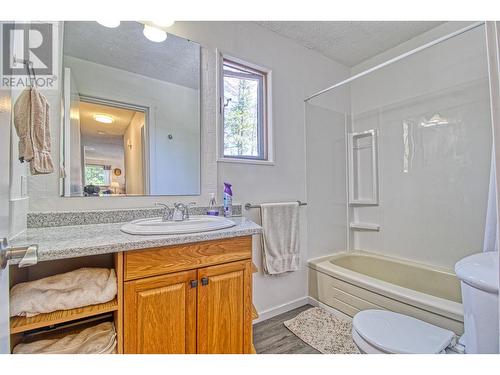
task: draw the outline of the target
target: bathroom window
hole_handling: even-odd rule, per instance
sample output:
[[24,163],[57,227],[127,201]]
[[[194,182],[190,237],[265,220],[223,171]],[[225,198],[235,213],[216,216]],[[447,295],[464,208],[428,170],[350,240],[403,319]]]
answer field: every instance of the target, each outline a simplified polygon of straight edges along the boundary
[[110,172],[111,168],[107,166],[102,165],[87,164],[85,167],[85,179],[86,185],[103,186],[109,186],[111,178]]
[[219,160],[224,161],[259,163],[272,163],[271,137],[270,110],[270,71],[242,61],[242,60],[221,56],[220,64],[221,68],[220,97],[220,137]]

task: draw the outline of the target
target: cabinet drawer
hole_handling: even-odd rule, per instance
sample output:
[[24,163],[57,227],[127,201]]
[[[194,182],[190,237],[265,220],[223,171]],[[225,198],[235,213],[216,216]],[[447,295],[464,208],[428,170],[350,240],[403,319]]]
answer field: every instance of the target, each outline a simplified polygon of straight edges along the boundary
[[250,259],[252,255],[252,240],[250,236],[226,239],[170,246],[145,250],[126,252],[124,254],[125,258],[124,262],[125,268],[125,280],[131,280],[151,276],[192,269],[246,259]]

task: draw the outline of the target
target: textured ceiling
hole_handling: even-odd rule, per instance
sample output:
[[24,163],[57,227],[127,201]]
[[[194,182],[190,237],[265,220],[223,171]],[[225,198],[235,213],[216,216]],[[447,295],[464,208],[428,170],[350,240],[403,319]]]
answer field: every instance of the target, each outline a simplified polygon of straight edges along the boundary
[[168,33],[168,39],[160,43],[152,42],[145,37],[142,32],[144,25],[136,22],[122,22],[118,28],[107,28],[93,21],[86,22],[66,21],[64,25],[64,54],[103,65],[109,66],[156,79],[192,88],[199,89],[200,57],[200,45]]
[[306,47],[317,51],[332,59],[350,67],[358,64],[433,28],[444,22],[415,21],[285,21],[268,21],[257,23],[281,35],[296,41]]

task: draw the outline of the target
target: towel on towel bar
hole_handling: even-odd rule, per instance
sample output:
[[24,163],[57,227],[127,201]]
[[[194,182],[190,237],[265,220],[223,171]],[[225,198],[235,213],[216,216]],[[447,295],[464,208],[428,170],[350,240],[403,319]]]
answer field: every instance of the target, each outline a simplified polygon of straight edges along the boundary
[[292,202],[288,203],[275,203],[261,204],[261,219],[263,230],[263,259],[264,271],[268,274],[273,275],[291,271],[295,271],[299,269],[300,258],[299,253],[299,206],[298,202]]
[[77,333],[70,334],[58,339],[50,339],[40,340],[29,343],[21,343],[15,346],[13,350],[13,354],[108,354],[115,353],[116,349],[116,332],[113,322],[104,322],[102,323],[85,329]]
[[26,316],[30,317],[43,313],[47,313],[59,310],[65,310],[108,302],[116,296],[117,292],[117,283],[116,274],[114,269],[101,268],[80,268],[80,269],[56,275],[33,281],[25,282],[13,286],[10,292],[10,316]]

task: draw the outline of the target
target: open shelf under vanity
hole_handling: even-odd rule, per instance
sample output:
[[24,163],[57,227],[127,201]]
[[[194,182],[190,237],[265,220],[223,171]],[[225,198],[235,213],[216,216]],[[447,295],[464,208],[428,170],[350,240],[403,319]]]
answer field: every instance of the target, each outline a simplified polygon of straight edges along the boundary
[[42,339],[60,338],[65,335],[77,332],[101,321],[112,321],[115,325],[117,345],[116,353],[123,353],[123,314],[122,310],[123,302],[123,253],[116,253],[78,258],[44,262],[28,268],[19,269],[16,265],[11,265],[10,276],[11,287],[19,283],[34,280],[64,272],[68,272],[83,267],[101,267],[114,268],[117,276],[117,294],[113,300],[103,303],[65,310],[60,310],[49,313],[39,314],[31,317],[15,316],[10,318],[11,350],[20,342],[33,342],[33,338]]
[[49,313],[41,314],[31,317],[12,317],[10,320],[10,328],[11,334],[20,333],[36,329],[73,321],[98,315],[111,312],[118,311],[118,299],[114,298],[113,300],[105,303],[67,310],[61,310]]

